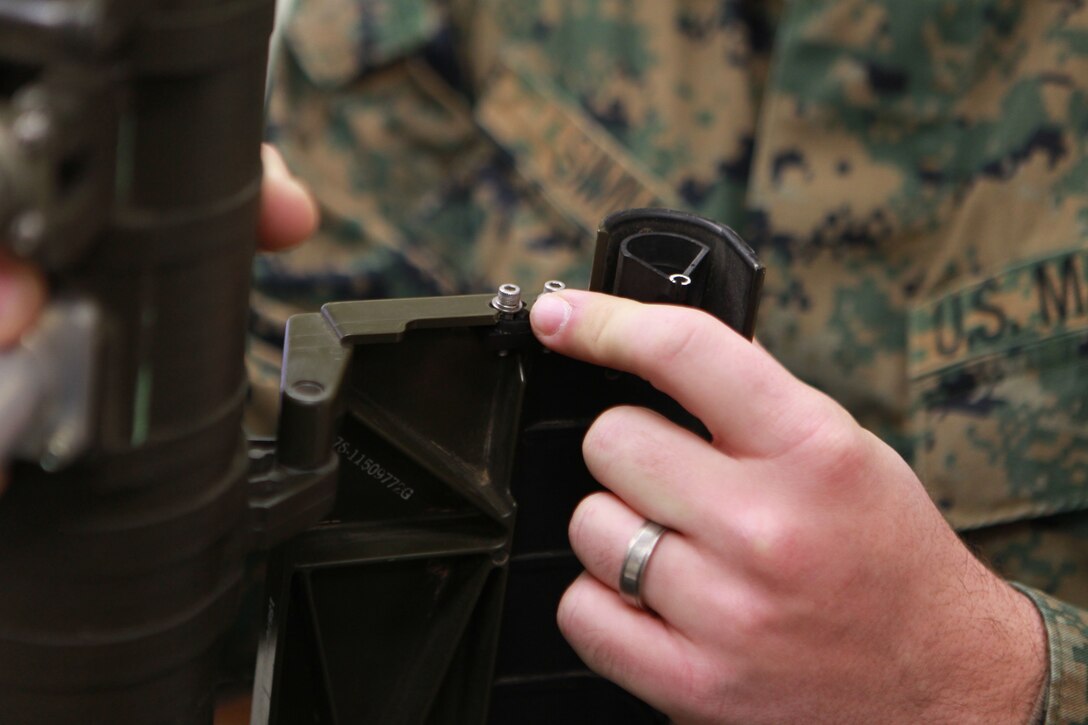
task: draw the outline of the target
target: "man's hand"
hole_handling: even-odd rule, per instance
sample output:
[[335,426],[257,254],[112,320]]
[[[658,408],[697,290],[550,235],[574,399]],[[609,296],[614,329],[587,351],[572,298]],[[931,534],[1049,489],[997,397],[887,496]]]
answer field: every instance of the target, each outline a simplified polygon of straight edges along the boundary
[[[588,665],[681,722],[1028,722],[1047,673],[1045,633],[1034,605],[979,563],[950,530],[907,464],[829,398],[795,379],[765,352],[706,314],[689,309],[647,305],[585,292],[568,291],[540,297],[532,311],[533,329],[544,344],[556,352],[640,375],[700,418],[714,437],[709,443],[644,409],[618,408],[601,415],[585,437],[584,454],[592,474],[611,492],[592,495],[577,508],[570,525],[571,545],[587,570],[566,592],[557,614],[561,630]],[[626,605],[615,591],[628,541],[646,518],[668,527],[644,572],[641,596],[656,615]]]
[[318,215],[316,204],[304,186],[291,175],[279,153],[271,146],[265,144],[262,148],[262,159],[265,171],[262,187],[262,199],[258,231],[258,242],[263,251],[277,251],[295,246],[311,235],[316,230]]
[[[317,208],[309,194],[289,173],[280,155],[270,145],[262,148],[262,158],[265,170],[259,226],[259,240],[261,248],[268,251],[287,248],[300,242],[312,233],[317,223]],[[22,334],[32,327],[45,301],[46,293],[44,280],[39,272],[31,266],[0,253],[0,353],[18,341]],[[0,470],[0,492],[5,483],[3,470]]]

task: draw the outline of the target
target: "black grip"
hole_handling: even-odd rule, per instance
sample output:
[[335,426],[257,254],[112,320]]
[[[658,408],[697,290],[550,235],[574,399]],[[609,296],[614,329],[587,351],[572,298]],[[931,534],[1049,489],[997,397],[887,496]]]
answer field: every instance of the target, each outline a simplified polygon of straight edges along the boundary
[[647,302],[677,303],[700,308],[714,315],[749,339],[753,336],[764,270],[751,247],[731,228],[706,218],[675,210],[649,208],[624,210],[608,216],[599,227],[591,289]]

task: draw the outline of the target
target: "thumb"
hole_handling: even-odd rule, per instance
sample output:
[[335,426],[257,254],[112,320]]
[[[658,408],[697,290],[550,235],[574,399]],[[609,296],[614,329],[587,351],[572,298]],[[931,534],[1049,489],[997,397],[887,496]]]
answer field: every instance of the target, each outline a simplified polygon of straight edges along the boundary
[[0,350],[10,346],[15,343],[24,332],[32,326],[44,304],[45,294],[45,283],[40,273],[28,264],[18,261],[0,253]]

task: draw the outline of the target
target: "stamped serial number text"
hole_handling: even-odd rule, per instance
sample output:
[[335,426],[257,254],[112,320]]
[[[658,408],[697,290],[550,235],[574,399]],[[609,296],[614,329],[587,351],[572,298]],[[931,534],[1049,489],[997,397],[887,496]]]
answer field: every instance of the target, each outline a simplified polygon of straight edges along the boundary
[[408,486],[395,475],[342,437],[337,437],[334,449],[344,460],[352,464],[361,471],[381,484],[388,490],[404,500],[410,500],[414,493],[414,489]]

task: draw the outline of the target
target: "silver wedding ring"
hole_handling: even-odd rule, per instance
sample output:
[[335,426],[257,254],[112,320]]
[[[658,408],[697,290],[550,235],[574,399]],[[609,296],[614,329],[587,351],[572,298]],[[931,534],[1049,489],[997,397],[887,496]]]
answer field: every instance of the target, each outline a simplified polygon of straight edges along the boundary
[[632,606],[642,610],[648,610],[641,593],[641,581],[651,556],[659,540],[667,530],[664,526],[647,519],[630,540],[626,552],[621,569],[619,585],[619,592],[622,599]]

